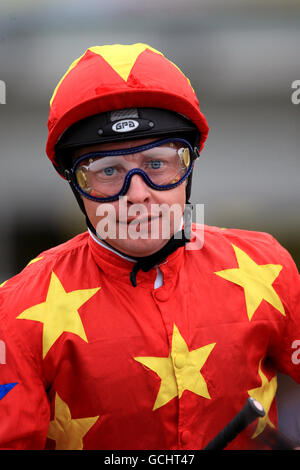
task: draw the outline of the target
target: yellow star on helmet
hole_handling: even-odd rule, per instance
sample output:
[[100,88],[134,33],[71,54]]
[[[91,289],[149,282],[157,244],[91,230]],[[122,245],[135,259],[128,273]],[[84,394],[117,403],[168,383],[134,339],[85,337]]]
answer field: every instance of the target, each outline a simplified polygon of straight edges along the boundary
[[36,321],[43,323],[43,359],[51,347],[63,332],[70,332],[78,336],[87,342],[86,336],[78,310],[81,306],[91,298],[100,288],[87,289],[71,291],[67,293],[56,274],[52,272],[48,291],[46,301],[31,307],[22,312],[17,318]]
[[278,276],[283,266],[273,264],[259,265],[254,262],[247,253],[246,253],[236,246],[232,244],[238,263],[238,268],[227,269],[220,271],[214,273],[223,278],[240,286],[244,289],[247,313],[250,322],[261,301],[265,300],[281,313],[281,314],[285,316],[284,308],[278,295],[272,285],[275,280]]
[[[88,48],[88,50],[102,57],[115,71],[125,82],[128,78],[133,67],[141,53],[148,49],[162,56],[162,53],[146,44],[138,43],[131,46],[119,44],[100,46],[93,46]],[[51,106],[58,89],[60,85],[73,68],[75,68],[79,61],[83,58],[87,51],[83,54],[72,63],[67,71],[61,79],[55,89],[52,97],[50,101]]]
[[56,450],[83,450],[83,438],[94,424],[95,424],[99,417],[100,416],[84,418],[72,419],[70,410],[67,404],[61,399],[56,392],[55,403],[55,416],[53,421],[50,421],[47,437],[56,441]]
[[88,48],[93,52],[102,56],[109,65],[122,77],[126,82],[137,59],[141,53],[148,49],[160,55],[163,55],[159,51],[153,48],[146,44],[138,43],[130,47],[126,45],[117,44],[104,46],[95,46]]
[[258,419],[258,423],[256,429],[252,435],[252,439],[258,436],[265,428],[267,424],[273,428],[275,428],[275,426],[270,420],[268,416],[269,411],[274,398],[276,393],[277,385],[277,379],[275,375],[269,382],[266,376],[262,371],[261,366],[261,362],[260,360],[258,372],[261,380],[261,386],[257,388],[252,389],[248,391],[248,395],[260,402],[263,407],[265,411],[265,416]]
[[153,371],[161,378],[161,384],[153,409],[154,410],[164,405],[177,396],[180,398],[185,390],[190,391],[202,397],[209,399],[211,398],[209,394],[206,382],[200,371],[214,347],[216,343],[212,343],[191,351],[189,351],[187,344],[181,335],[176,325],[174,325],[172,340],[172,345],[170,353],[168,357],[135,357],[134,359]]

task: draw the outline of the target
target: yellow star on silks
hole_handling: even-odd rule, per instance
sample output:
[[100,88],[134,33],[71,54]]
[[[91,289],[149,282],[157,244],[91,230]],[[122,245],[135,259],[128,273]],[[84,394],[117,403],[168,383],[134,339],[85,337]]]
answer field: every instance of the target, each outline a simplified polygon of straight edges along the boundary
[[239,267],[220,271],[214,273],[219,276],[244,288],[247,313],[250,322],[255,312],[263,300],[265,300],[285,316],[284,308],[278,295],[272,286],[273,283],[278,276],[283,266],[273,264],[259,265],[254,262],[246,253],[236,246],[232,245],[234,249]]
[[[26,265],[28,266],[42,259],[42,257],[37,258],[33,259]],[[0,288],[4,286],[5,285],[7,281],[4,281],[4,282],[0,284]]]
[[47,437],[56,441],[56,450],[83,450],[83,438],[94,424],[98,420],[99,416],[86,418],[72,419],[69,407],[56,393],[55,402],[55,415],[54,420],[50,422]]
[[258,423],[255,431],[253,435],[252,434],[252,439],[258,436],[265,428],[267,424],[273,428],[275,428],[275,426],[270,420],[268,416],[269,411],[274,398],[276,393],[277,385],[277,377],[275,376],[269,381],[262,371],[261,366],[262,359],[259,364],[259,365],[258,373],[261,379],[262,384],[260,387],[252,389],[248,391],[249,396],[257,400],[264,408],[265,412],[265,416],[258,419]]
[[28,266],[37,262],[43,259],[43,257],[39,257],[35,258],[28,262],[27,266]]
[[17,318],[43,322],[43,359],[51,347],[63,332],[69,332],[77,335],[87,342],[86,336],[78,310],[81,306],[95,294],[100,288],[87,289],[71,291],[67,293],[56,274],[52,272],[48,291],[46,301],[27,309],[20,314]]
[[153,411],[167,403],[175,397],[181,398],[183,391],[188,390],[207,399],[211,398],[208,391],[207,385],[200,371],[216,343],[209,344],[192,351],[189,351],[188,347],[175,324],[174,325],[172,340],[172,345],[170,353],[168,357],[135,357],[134,359],[147,367],[156,373],[161,379],[160,388],[153,407]]

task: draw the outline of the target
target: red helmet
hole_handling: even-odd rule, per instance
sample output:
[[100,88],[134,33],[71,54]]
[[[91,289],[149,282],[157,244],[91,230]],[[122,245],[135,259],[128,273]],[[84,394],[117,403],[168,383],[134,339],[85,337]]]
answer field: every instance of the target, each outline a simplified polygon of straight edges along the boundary
[[[111,45],[90,47],[84,54],[73,62],[56,87],[50,102],[50,110],[48,124],[49,133],[46,149],[47,155],[55,166],[59,167],[56,152],[56,146],[60,139],[71,126],[89,117],[112,111],[133,108],[153,108],[171,111],[180,115],[190,120],[199,132],[197,144],[199,152],[203,147],[209,131],[206,119],[200,110],[197,97],[187,77],[169,60],[160,52],[145,44],[139,43],[131,45]],[[95,139],[93,143],[101,143],[101,135],[95,131]]]

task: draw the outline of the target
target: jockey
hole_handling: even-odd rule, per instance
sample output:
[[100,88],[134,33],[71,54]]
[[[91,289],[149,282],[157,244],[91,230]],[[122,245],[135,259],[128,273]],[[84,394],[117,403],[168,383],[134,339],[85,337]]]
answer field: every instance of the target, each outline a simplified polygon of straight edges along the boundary
[[249,397],[263,405],[264,413],[228,444],[227,449],[266,449],[264,434],[278,425],[276,398],[277,372],[285,373],[300,384],[300,370],[297,361],[292,361],[293,345],[300,337],[300,287],[298,270],[289,254],[270,234],[191,223],[190,201],[193,170],[208,136],[208,125],[190,81],[175,64],[149,45],[148,44],[93,46],[73,62],[56,87],[50,103],[46,152],[62,181],[69,184],[87,222],[87,231],[60,245],[40,253],[18,274],[0,287],[0,340],[5,349],[5,363],[0,365],[0,449],[42,449],[191,450],[204,449],[215,436],[239,411]]

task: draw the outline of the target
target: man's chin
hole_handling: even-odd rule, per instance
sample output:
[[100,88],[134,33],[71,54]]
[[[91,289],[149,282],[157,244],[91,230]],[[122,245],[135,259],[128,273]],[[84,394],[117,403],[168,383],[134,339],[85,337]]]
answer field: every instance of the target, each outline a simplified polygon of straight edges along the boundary
[[149,256],[157,252],[167,244],[168,240],[164,239],[159,239],[155,240],[151,239],[140,239],[133,240],[135,239],[129,240],[108,240],[110,239],[105,240],[108,244],[120,252],[130,257],[136,258],[141,257]]

